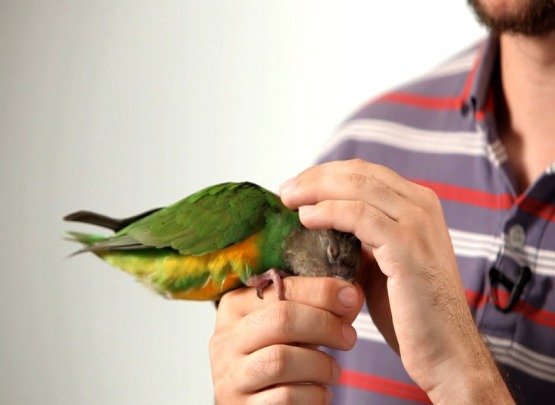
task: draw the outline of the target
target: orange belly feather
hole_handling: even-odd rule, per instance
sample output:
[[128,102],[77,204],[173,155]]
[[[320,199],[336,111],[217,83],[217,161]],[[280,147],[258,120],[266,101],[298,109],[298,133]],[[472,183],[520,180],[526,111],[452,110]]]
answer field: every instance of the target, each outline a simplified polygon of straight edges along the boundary
[[[199,256],[181,255],[172,252],[161,254],[157,251],[152,251],[148,254],[142,255],[132,251],[114,251],[101,254],[105,260],[115,266],[127,272],[136,276],[146,284],[153,287],[163,294],[173,299],[196,300],[218,300],[223,293],[241,286],[253,273],[259,264],[260,254],[257,242],[260,236],[256,234],[243,241],[220,250]],[[167,288],[163,286],[181,284],[182,288]],[[200,286],[198,280],[206,280]]]

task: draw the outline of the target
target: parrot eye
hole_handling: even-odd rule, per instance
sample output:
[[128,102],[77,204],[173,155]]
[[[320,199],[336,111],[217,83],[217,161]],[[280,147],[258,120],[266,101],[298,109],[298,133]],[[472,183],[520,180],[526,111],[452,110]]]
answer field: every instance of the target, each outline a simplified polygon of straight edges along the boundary
[[338,247],[334,244],[333,243],[328,245],[327,250],[327,258],[329,263],[334,264],[332,263],[337,263],[339,256],[339,251]]

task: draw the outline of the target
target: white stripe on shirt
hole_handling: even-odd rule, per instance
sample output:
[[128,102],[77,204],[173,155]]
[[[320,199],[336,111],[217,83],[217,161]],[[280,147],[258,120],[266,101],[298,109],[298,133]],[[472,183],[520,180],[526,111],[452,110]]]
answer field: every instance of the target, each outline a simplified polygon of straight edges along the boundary
[[487,335],[485,339],[496,361],[502,364],[508,365],[520,370],[528,374],[550,382],[555,383],[555,358],[544,355],[533,351],[517,343],[510,340]]
[[371,119],[357,119],[350,122],[340,129],[336,135],[328,141],[323,150],[322,156],[336,149],[340,143],[349,140],[378,143],[414,152],[444,154],[453,154],[482,157],[486,157],[490,162],[497,166],[503,163],[507,157],[504,148],[500,142],[488,144],[487,139],[480,130],[474,131],[452,131],[454,132],[425,130],[387,121]]
[[[510,340],[486,335],[484,339],[497,362],[513,367],[525,373],[550,382],[555,382],[555,358],[535,352],[517,343]],[[361,312],[353,323],[359,339],[381,343],[385,344],[385,340],[373,322],[369,314],[365,312]]]
[[528,265],[535,274],[551,277],[555,277],[555,251],[542,249],[527,245],[519,249],[513,248],[509,242],[502,242],[507,236],[498,237],[451,229],[449,231],[455,252],[456,256],[467,257],[479,257],[484,258],[491,262],[495,261],[501,249],[503,249],[502,254],[511,258],[521,265]]
[[476,49],[472,52],[464,55],[459,58],[447,61],[447,62],[440,65],[424,76],[421,77],[424,79],[428,79],[447,76],[450,76],[458,74],[467,74],[471,70],[475,63],[478,55]]

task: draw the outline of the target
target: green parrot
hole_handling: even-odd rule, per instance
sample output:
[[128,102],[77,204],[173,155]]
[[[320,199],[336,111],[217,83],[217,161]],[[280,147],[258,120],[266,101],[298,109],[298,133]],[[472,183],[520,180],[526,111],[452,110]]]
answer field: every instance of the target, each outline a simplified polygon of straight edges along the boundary
[[244,285],[256,287],[258,296],[262,298],[262,292],[272,281],[275,285],[279,299],[283,299],[282,277],[292,275],[337,277],[352,281],[359,266],[361,251],[360,241],[352,235],[334,230],[310,230],[300,223],[298,213],[285,207],[277,195],[253,183],[244,182],[218,184],[199,191],[165,208],[156,209],[125,219],[115,219],[87,211],[81,211],[65,216],[64,220],[87,223],[109,228],[116,233],[111,236],[69,232],[72,239],[85,245],[77,253],[92,252],[107,262],[135,276],[147,285],[169,298],[191,300],[219,300],[224,293]]

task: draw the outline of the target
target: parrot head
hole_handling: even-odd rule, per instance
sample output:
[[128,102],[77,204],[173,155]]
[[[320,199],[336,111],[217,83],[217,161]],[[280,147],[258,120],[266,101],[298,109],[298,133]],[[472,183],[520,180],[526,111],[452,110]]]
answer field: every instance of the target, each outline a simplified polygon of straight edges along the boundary
[[330,229],[314,230],[301,226],[287,238],[284,257],[290,270],[294,275],[318,277],[323,276],[334,277],[353,282],[360,263],[361,253],[361,243],[354,235]]

